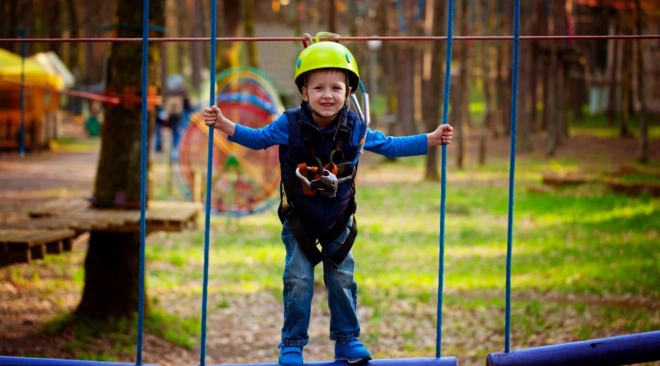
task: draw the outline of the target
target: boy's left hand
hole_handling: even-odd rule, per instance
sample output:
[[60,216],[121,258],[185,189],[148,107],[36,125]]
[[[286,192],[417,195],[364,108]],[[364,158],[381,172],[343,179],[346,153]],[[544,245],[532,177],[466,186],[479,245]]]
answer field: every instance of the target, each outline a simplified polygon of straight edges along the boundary
[[432,132],[427,134],[429,146],[437,146],[443,144],[450,144],[452,140],[453,134],[453,128],[448,124],[444,124],[439,126],[436,130]]

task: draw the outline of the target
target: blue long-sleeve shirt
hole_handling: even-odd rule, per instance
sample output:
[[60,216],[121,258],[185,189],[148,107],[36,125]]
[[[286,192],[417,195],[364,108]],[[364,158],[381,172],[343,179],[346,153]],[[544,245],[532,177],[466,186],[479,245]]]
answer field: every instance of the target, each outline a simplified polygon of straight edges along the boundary
[[[398,137],[386,136],[381,132],[368,129],[364,150],[370,151],[391,158],[421,155],[428,154],[428,142],[426,134],[422,134]],[[234,135],[228,139],[253,150],[265,149],[274,145],[287,145],[289,140],[289,133],[288,122],[286,117],[283,113],[278,119],[260,129],[256,129],[236,124]],[[360,135],[356,133],[352,135],[355,146],[358,146]]]

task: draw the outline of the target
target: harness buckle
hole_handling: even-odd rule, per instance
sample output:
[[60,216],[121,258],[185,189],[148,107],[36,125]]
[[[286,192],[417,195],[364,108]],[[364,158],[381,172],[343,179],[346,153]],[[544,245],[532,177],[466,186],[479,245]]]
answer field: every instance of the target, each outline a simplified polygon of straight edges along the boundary
[[[309,167],[305,164],[300,164],[296,169],[296,175],[302,183],[303,189],[303,193],[307,195],[313,195],[318,191],[321,195],[329,197],[335,197],[337,192],[338,184],[337,176],[327,169],[315,167]],[[301,173],[301,169],[305,171],[305,173],[310,172],[315,174],[314,178],[310,181],[305,174]]]

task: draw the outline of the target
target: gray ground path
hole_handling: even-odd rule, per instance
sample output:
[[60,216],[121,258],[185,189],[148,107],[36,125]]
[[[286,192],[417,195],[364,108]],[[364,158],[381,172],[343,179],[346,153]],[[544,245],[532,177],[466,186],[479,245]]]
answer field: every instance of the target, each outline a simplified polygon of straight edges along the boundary
[[17,219],[30,208],[53,198],[82,197],[89,197],[92,191],[96,172],[96,166],[99,154],[95,151],[82,153],[47,151],[49,152],[30,153],[21,157],[18,153],[0,153],[0,212],[0,222],[9,222]]

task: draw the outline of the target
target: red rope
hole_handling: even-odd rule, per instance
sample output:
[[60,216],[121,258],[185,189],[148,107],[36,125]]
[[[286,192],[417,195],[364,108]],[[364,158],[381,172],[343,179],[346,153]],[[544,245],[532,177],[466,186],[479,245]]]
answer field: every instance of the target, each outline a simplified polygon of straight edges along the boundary
[[[141,42],[143,38],[120,38],[102,37],[100,38],[0,38],[0,42],[15,43],[98,43],[123,42]],[[541,36],[520,36],[520,40],[535,41],[592,40],[604,40],[625,39],[629,40],[640,39],[660,39],[660,34],[643,34],[641,35],[575,35]],[[378,37],[372,36],[366,37],[359,37],[354,37],[326,38],[345,41],[367,41],[371,40],[390,41],[445,41],[447,36],[388,36]],[[215,41],[222,42],[286,42],[290,41],[301,42],[307,41],[304,37],[218,37]],[[454,36],[453,39],[459,41],[512,41],[514,36]],[[165,42],[210,42],[210,37],[185,37],[177,38],[171,37],[169,38],[150,38],[149,41],[154,43]]]
[[[122,93],[114,93],[108,89],[102,94],[98,94],[87,92],[72,90],[60,90],[53,88],[26,83],[23,84],[25,88],[34,89],[45,91],[93,100],[102,102],[107,104],[114,105],[124,104],[125,105],[136,105],[141,104],[142,99],[141,96]],[[147,105],[162,105],[162,98],[159,96],[148,96],[147,101]],[[0,83],[9,84],[18,86],[22,83],[8,80],[4,80],[0,78]]]

